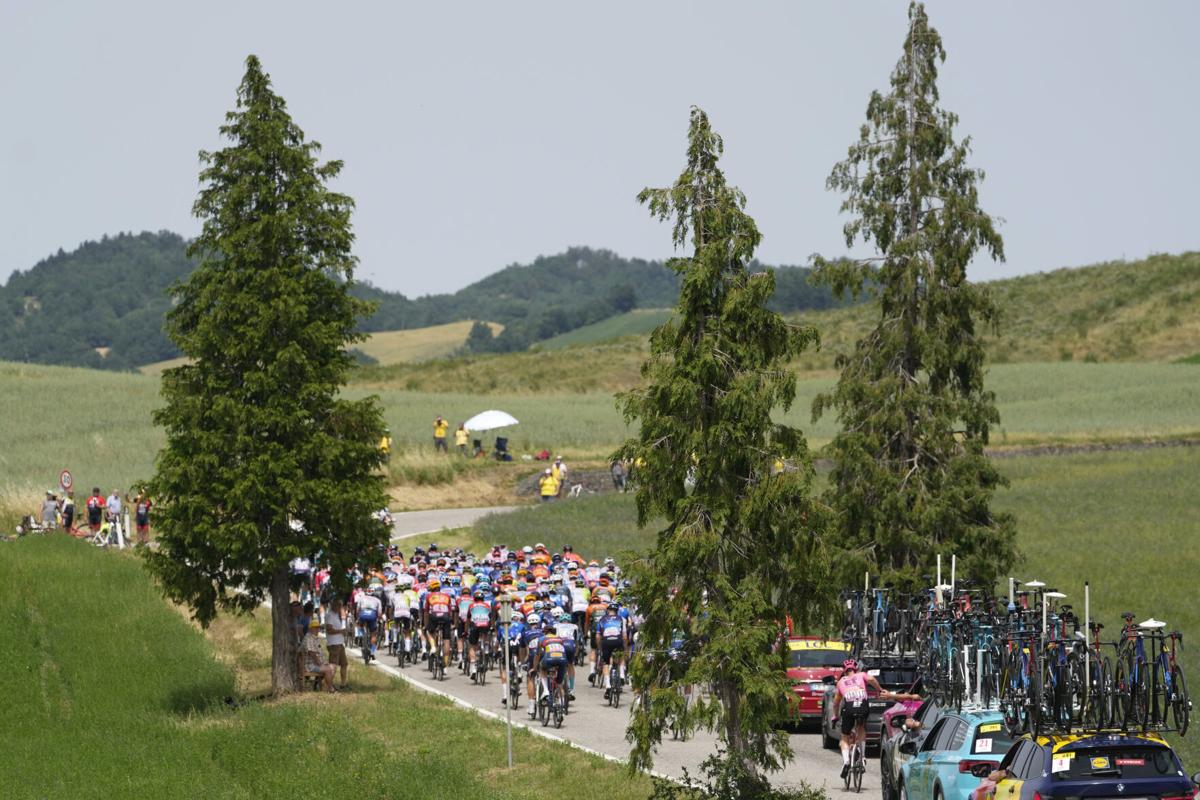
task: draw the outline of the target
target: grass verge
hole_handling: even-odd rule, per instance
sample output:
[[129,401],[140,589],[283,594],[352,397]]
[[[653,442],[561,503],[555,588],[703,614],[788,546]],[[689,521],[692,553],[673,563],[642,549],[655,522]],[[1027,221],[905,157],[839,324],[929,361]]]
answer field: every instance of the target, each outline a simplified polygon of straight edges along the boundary
[[235,709],[224,704],[224,697],[262,692],[268,679],[269,643],[267,618],[222,619],[204,636],[162,600],[134,557],[99,551],[63,537],[39,538],[0,545],[0,691],[6,699],[5,724],[0,733],[0,796],[7,798],[315,797],[344,798],[456,795],[503,798],[527,798],[530,786],[571,784],[575,795],[590,798],[648,796],[649,781],[629,778],[621,767],[519,731],[514,736],[517,769],[504,770],[504,728],[356,665],[350,693],[330,696],[310,693],[278,701],[250,701]]

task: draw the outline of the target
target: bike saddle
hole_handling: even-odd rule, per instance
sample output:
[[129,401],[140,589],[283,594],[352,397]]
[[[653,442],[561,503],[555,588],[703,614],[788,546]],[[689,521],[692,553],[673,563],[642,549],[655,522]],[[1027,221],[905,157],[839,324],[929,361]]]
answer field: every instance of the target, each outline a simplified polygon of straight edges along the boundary
[[1166,626],[1166,622],[1159,621],[1151,617],[1151,618],[1138,624],[1138,627],[1144,629],[1160,629]]

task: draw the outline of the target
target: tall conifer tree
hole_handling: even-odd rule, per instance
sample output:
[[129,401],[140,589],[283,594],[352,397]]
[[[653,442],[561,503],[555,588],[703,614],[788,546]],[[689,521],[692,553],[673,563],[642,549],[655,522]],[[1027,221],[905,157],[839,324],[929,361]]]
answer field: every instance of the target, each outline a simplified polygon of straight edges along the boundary
[[[788,693],[782,650],[776,646],[788,612],[802,625],[817,619],[831,596],[831,561],[821,534],[824,516],[811,497],[811,462],[802,432],[772,420],[772,411],[789,408],[795,394],[795,376],[785,365],[817,339],[813,328],[790,324],[766,307],[774,288],[773,272],[748,269],[761,236],[738,188],[728,185],[717,163],[724,146],[702,110],[691,111],[686,166],[673,187],[642,190],[639,199],[657,219],[672,221],[674,246],[692,251],[668,263],[682,277],[676,316],[651,334],[651,355],[642,368],[644,386],[619,397],[627,421],[640,423],[640,433],[619,452],[634,463],[639,524],[665,520],[650,554],[631,563],[639,607],[645,618],[632,668],[633,683],[642,693],[629,730],[634,766],[645,768],[665,729],[716,728],[740,774],[756,776],[759,768],[776,769],[789,755],[786,737],[775,729],[784,720]],[[684,711],[678,684],[712,686]],[[667,655],[677,631],[687,635],[687,666]]]
[[158,549],[147,554],[148,566],[171,598],[189,605],[198,621],[207,625],[220,609],[249,612],[269,596],[273,603],[272,688],[278,694],[296,688],[296,636],[289,617],[289,561],[320,553],[338,576],[387,538],[388,531],[370,516],[386,503],[380,479],[372,474],[382,461],[377,444],[384,426],[375,398],[352,402],[336,396],[352,363],[346,346],[361,339],[355,325],[370,307],[349,294],[354,265],[350,219],[352,200],[325,187],[340,171],[342,162],[317,163],[318,143],[306,140],[254,56],[249,56],[235,107],[220,130],[230,146],[202,156],[201,190],[193,210],[204,226],[188,252],[201,260],[197,270],[174,291],[177,304],[168,317],[169,335],[191,362],[164,373],[162,391],[167,404],[154,417],[166,430],[167,444],[158,457],[153,489],[162,505],[157,519]]
[[984,174],[966,164],[971,140],[955,141],[956,116],[939,106],[938,66],[945,58],[941,38],[929,23],[922,3],[911,3],[903,54],[892,73],[889,92],[872,94],[858,141],[832,172],[827,185],[846,194],[842,209],[853,216],[843,229],[848,247],[860,240],[875,245],[876,258],[821,264],[821,274],[838,293],[869,291],[878,295],[880,316],[851,354],[840,358],[841,377],[833,392],[814,402],[815,418],[832,406],[842,427],[831,446],[834,465],[829,495],[848,543],[870,551],[884,580],[903,587],[920,584],[935,552],[956,553],[966,575],[990,582],[1015,555],[1013,520],[991,510],[992,495],[1004,481],[984,453],[990,427],[999,421],[993,393],[984,390],[984,347],[979,328],[997,323],[997,309],[987,291],[967,281],[967,266],[980,249],[1002,261],[1004,244],[991,219],[979,206],[977,186]]

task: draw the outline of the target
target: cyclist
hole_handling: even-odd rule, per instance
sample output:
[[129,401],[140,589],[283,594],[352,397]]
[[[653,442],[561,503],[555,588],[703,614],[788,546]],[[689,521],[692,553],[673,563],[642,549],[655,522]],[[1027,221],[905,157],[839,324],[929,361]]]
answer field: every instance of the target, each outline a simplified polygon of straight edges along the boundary
[[535,696],[535,673],[533,666],[537,659],[540,641],[543,635],[541,619],[540,614],[532,613],[526,617],[526,627],[523,635],[522,652],[525,656],[524,663],[527,673],[526,687],[528,703],[528,713],[531,718],[536,717]]
[[884,692],[875,677],[863,672],[854,659],[846,659],[843,663],[843,672],[836,684],[832,721],[837,722],[840,715],[842,736],[840,744],[843,766],[840,776],[844,780],[851,769],[851,751],[858,743],[866,741],[866,723],[869,712],[868,685],[885,697],[891,697],[890,693]]
[[489,635],[493,617],[493,608],[491,603],[487,602],[485,592],[480,588],[476,588],[473,594],[473,600],[468,606],[465,618],[465,623],[468,627],[468,637],[470,672],[470,677],[474,677],[479,669],[479,644],[481,639]]
[[614,653],[620,650],[624,657],[627,646],[627,632],[625,624],[619,614],[619,606],[615,603],[610,603],[607,608],[597,627],[600,661],[602,672],[601,677],[604,688],[606,701],[611,695],[611,666]]
[[571,700],[575,700],[574,690],[575,680],[575,659],[577,644],[578,628],[572,620],[571,614],[564,610],[559,613],[556,633],[563,641],[566,653],[567,684],[566,688]]
[[365,589],[359,592],[356,605],[358,622],[363,628],[363,646],[367,661],[374,659],[377,641],[378,622],[383,613],[382,600],[373,592]]
[[585,629],[587,637],[590,641],[592,651],[591,670],[589,677],[589,682],[594,684],[596,679],[600,672],[599,623],[606,613],[608,602],[605,596],[598,589],[591,592],[591,600],[585,615]]
[[501,705],[507,705],[508,700],[509,670],[516,669],[516,664],[521,662],[521,651],[525,629],[524,616],[518,611],[513,611],[512,620],[504,634],[507,638],[509,659],[501,660],[500,681],[502,688],[502,696]]
[[430,579],[427,585],[428,591],[424,599],[423,610],[425,621],[426,637],[430,652],[434,650],[436,633],[440,633],[442,637],[442,650],[443,666],[449,666],[450,643],[453,611],[452,598],[442,590],[440,581],[436,577]]
[[562,696],[568,662],[567,649],[564,639],[552,628],[548,626],[540,641],[533,665],[535,673],[539,675],[543,685],[547,704],[549,703],[551,686],[550,675],[552,670],[554,675],[554,685],[558,688],[560,701]]

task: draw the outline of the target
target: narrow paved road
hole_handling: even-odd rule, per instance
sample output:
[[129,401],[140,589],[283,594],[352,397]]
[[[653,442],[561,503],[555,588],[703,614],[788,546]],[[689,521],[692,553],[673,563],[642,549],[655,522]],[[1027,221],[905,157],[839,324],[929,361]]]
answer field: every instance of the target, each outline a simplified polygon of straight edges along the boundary
[[[593,688],[586,682],[586,668],[579,668],[575,701],[561,729],[542,728],[539,722],[529,720],[525,708],[515,709],[512,715],[514,726],[527,725],[533,730],[618,760],[626,760],[630,748],[624,737],[629,712],[625,694],[620,709],[613,709],[604,702],[602,690]],[[455,668],[448,671],[445,681],[434,681],[423,664],[396,669],[396,660],[384,653],[374,665],[422,689],[446,695],[464,705],[504,718],[505,710],[500,702],[502,688],[496,671],[489,672],[487,685],[479,687]],[[814,726],[801,733],[793,733],[789,740],[796,756],[786,769],[772,777],[773,782],[782,786],[791,786],[803,782],[816,786],[824,786],[832,795],[844,792],[839,777],[841,762],[839,753],[822,749],[821,738]],[[699,775],[699,764],[716,749],[716,738],[708,734],[700,734],[686,742],[665,740],[656,753],[654,771],[681,779],[685,767],[694,775]],[[879,793],[878,760],[869,758],[862,791],[870,797]]]
[[393,513],[393,540],[435,532],[450,528],[457,528],[472,525],[483,517],[493,513],[504,513],[515,510],[519,506],[498,506],[490,507],[452,509],[440,509],[420,511]]

